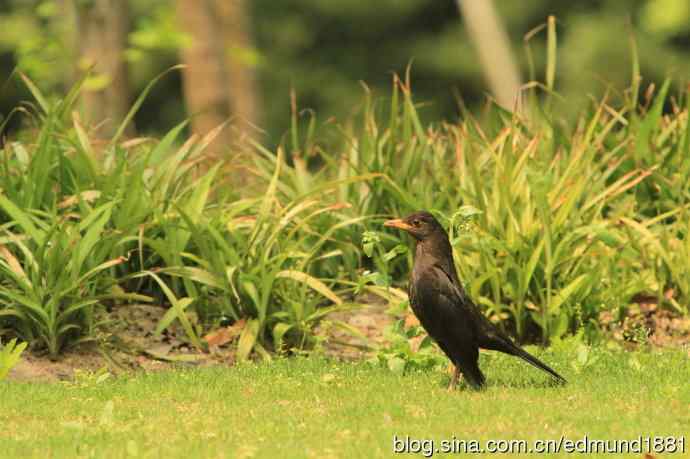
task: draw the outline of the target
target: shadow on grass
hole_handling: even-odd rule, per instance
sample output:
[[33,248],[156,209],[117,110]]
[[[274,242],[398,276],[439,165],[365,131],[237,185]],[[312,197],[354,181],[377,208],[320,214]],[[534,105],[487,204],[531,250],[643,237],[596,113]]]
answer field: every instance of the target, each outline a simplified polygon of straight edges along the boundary
[[[518,380],[499,377],[495,378],[487,378],[487,385],[481,390],[485,390],[495,388],[532,389],[545,389],[558,388],[567,386],[567,383],[563,383],[553,379],[520,379]],[[462,379],[458,384],[456,391],[465,392],[470,392],[474,390]],[[449,377],[445,377],[440,380],[438,387],[447,388],[451,378]]]
[[519,388],[523,389],[530,388],[558,388],[567,386],[567,384],[551,378],[541,379],[522,379],[518,380],[501,378],[500,377],[488,381],[487,387],[498,387]]

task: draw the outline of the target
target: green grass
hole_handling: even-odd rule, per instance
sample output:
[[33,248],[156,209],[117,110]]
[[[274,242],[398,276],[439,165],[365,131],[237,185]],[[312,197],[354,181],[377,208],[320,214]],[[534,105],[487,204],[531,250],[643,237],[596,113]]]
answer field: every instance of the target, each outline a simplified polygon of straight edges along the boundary
[[[100,382],[93,378],[80,378],[81,384],[0,383],[0,440],[5,458],[26,457],[289,457],[391,457],[393,435],[425,439],[559,439],[561,435],[576,441],[586,435],[593,439],[633,439],[644,435],[681,436],[690,432],[690,367],[687,354],[677,351],[628,353],[604,348],[586,348],[571,341],[537,353],[571,380],[566,387],[552,387],[541,373],[515,359],[491,353],[482,355],[482,365],[488,375],[489,387],[480,393],[462,389],[449,394],[445,389],[449,376],[437,371],[397,376],[387,370],[362,363],[342,363],[314,358],[281,359],[272,363],[238,365],[232,368],[193,369],[113,378]],[[622,457],[615,455],[592,455],[587,457]],[[548,457],[571,457],[564,453]]]

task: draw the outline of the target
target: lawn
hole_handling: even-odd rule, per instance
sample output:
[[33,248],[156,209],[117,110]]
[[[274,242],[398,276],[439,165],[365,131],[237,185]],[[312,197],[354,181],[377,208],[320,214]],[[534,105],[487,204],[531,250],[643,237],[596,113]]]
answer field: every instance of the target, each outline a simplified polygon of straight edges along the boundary
[[[435,439],[434,448],[441,448],[441,440],[455,440],[469,449],[474,439],[482,449],[488,440],[528,440],[530,446],[537,440],[583,439],[619,440],[650,436],[685,437],[685,452],[654,457],[688,457],[690,424],[690,365],[687,350],[626,352],[611,347],[587,348],[571,340],[544,350],[530,349],[570,380],[566,387],[551,386],[546,376],[514,358],[485,352],[480,358],[490,386],[483,392],[472,392],[463,386],[452,394],[445,389],[449,376],[441,371],[417,372],[401,376],[367,363],[346,363],[314,357],[281,359],[266,363],[136,374],[100,379],[95,375],[82,375],[69,383],[0,383],[0,440],[3,458],[120,457],[317,457],[392,457],[394,438]],[[643,452],[618,455],[592,454],[585,457],[644,457]],[[573,457],[563,451],[548,457]],[[523,454],[519,457],[540,457],[536,454]],[[487,453],[476,457],[496,457]]]

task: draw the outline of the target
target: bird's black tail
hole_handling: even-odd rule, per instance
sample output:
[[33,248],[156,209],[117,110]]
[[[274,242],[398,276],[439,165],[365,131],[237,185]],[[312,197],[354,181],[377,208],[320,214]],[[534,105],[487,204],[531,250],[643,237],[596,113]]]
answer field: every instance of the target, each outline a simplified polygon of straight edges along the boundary
[[535,367],[549,374],[556,379],[559,383],[563,384],[568,381],[550,367],[516,345],[507,337],[487,334],[484,339],[480,344],[480,347],[491,350],[495,350],[519,357]]
[[513,345],[511,348],[513,355],[521,358],[535,367],[549,374],[555,378],[559,383],[564,384],[568,381],[560,375],[554,370],[550,367],[538,359],[522,349],[517,346]]

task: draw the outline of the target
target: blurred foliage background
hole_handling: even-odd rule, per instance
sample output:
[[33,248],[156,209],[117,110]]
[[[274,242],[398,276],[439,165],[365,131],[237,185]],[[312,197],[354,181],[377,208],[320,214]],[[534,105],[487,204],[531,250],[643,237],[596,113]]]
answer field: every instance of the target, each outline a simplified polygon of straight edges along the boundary
[[[416,99],[427,103],[421,114],[428,120],[457,118],[459,98],[472,109],[482,104],[488,91],[475,49],[470,41],[455,0],[382,0],[376,3],[362,0],[239,0],[215,3],[218,10],[229,4],[226,18],[211,37],[231,63],[223,77],[234,99],[250,96],[227,114],[248,118],[264,130],[262,142],[274,146],[287,131],[290,121],[290,91],[294,89],[299,109],[314,109],[321,121],[334,117],[343,120],[361,100],[363,82],[378,95],[388,95],[393,72],[403,73],[410,62]],[[690,73],[690,3],[686,0],[603,0],[563,1],[531,0],[523,2],[496,1],[496,9],[507,33],[524,82],[529,80],[528,63],[523,41],[526,34],[546,21],[547,15],[556,15],[558,28],[558,62],[556,88],[574,108],[586,103],[588,95],[599,96],[609,88],[619,91],[631,85],[631,30],[637,42],[643,85],[669,77],[682,86]],[[23,85],[9,75],[16,69],[26,73],[46,92],[63,93],[89,64],[80,50],[89,39],[74,12],[106,3],[105,25],[126,16],[124,50],[130,101],[158,74],[181,61],[180,53],[194,39],[180,19],[192,19],[201,7],[213,8],[214,1],[128,0],[3,0],[0,4],[0,84],[0,112],[5,116],[22,100],[30,99]],[[138,133],[159,134],[194,112],[184,103],[183,76],[178,71],[159,81],[134,120]],[[536,69],[544,69],[546,39],[543,31],[529,40]],[[85,88],[97,91],[112,82],[96,72],[88,80]],[[219,10],[210,16],[223,16]],[[236,82],[243,78],[251,83]]]

